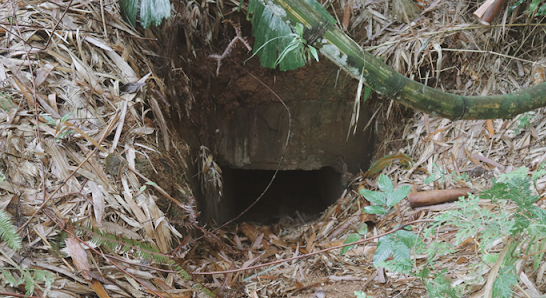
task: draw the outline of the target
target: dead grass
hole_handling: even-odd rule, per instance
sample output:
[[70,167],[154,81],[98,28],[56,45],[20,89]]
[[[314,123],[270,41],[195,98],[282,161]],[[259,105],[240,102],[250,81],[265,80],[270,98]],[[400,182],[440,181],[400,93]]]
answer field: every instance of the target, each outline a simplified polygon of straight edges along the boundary
[[[0,204],[11,214],[25,240],[24,251],[12,252],[3,244],[1,248],[17,263],[26,255],[33,255],[23,266],[52,271],[56,278],[51,290],[38,289],[35,294],[46,297],[77,297],[95,292],[103,297],[105,287],[114,296],[144,296],[138,291],[152,291],[156,286],[146,284],[154,277],[148,269],[131,266],[129,273],[124,262],[135,263],[146,261],[133,251],[122,253],[116,258],[124,258],[123,262],[114,261],[85,243],[90,236],[82,236],[73,225],[97,228],[115,235],[150,244],[163,254],[172,250],[174,238],[183,237],[166,219],[156,203],[161,198],[173,201],[186,212],[193,207],[173,198],[155,183],[148,183],[136,169],[154,168],[152,156],[169,151],[172,141],[164,117],[154,95],[154,86],[161,85],[162,81],[140,70],[153,69],[150,59],[144,54],[141,35],[122,23],[115,4],[101,5],[102,1],[70,2],[63,3],[44,2],[34,3],[4,2],[0,7],[3,22],[0,26],[1,53],[0,62],[0,123],[2,134],[0,138],[0,171],[5,178],[0,184]],[[1,295],[18,292],[3,279],[0,288]],[[160,281],[171,285],[181,282],[180,278],[166,275]],[[59,245],[64,246],[61,233],[69,233],[66,249],[61,252]],[[62,258],[67,254],[72,257],[73,265]],[[88,260],[87,253],[92,251],[94,257]],[[156,84],[147,85],[152,79]],[[83,278],[73,275],[82,273]],[[9,260],[1,259],[3,265]]]
[[[191,226],[195,218],[192,202],[181,202],[180,192],[190,197],[187,188],[177,184],[169,193],[156,184],[162,177],[153,177],[156,165],[147,157],[166,152],[184,161],[185,144],[169,133],[162,103],[166,93],[165,84],[154,74],[151,59],[155,49],[142,36],[154,39],[156,31],[136,32],[121,21],[115,4],[99,1],[48,3],[4,2],[1,6],[0,47],[0,171],[5,179],[0,185],[0,206],[11,213],[25,240],[23,252],[12,252],[2,243],[0,247],[11,259],[0,257],[2,268],[14,261],[26,267],[51,271],[56,278],[51,290],[37,289],[34,295],[53,297],[85,297],[95,293],[103,297],[142,297],[156,295],[167,297],[192,297],[196,282],[234,297],[314,297],[351,297],[356,289],[377,297],[421,297],[426,294],[421,283],[409,277],[374,268],[370,262],[375,250],[374,242],[358,246],[342,257],[337,249],[316,253],[340,244],[359,222],[374,221],[368,237],[379,235],[409,218],[429,219],[453,205],[435,206],[412,210],[406,201],[400,203],[397,210],[381,220],[363,214],[360,209],[368,203],[351,188],[316,221],[305,223],[287,220],[273,228],[242,225],[212,233],[202,230],[208,242],[184,251],[190,241],[174,228],[155,202],[164,198],[189,217],[179,224]],[[541,19],[530,19],[521,11],[498,17],[492,26],[482,26],[471,17],[475,2],[438,0],[431,3],[418,2],[425,8],[416,19],[399,23],[392,19],[392,8],[383,1],[353,1],[347,10],[345,1],[333,2],[336,12],[350,11],[348,31],[355,35],[367,49],[400,72],[423,83],[451,92],[469,95],[486,95],[512,92],[531,86],[534,77],[544,75],[533,71],[533,63],[542,58],[545,35]],[[400,137],[388,126],[385,131],[394,136],[381,149],[386,154],[406,153],[417,163],[409,170],[396,163],[382,170],[398,185],[411,185],[417,190],[443,189],[468,186],[480,191],[491,186],[491,178],[524,165],[532,171],[546,159],[545,148],[546,120],[541,109],[513,119],[485,121],[450,121],[417,113],[405,124]],[[195,274],[194,283],[184,279],[170,268],[162,268],[130,250],[113,256],[87,244],[88,237],[71,234],[64,252],[58,249],[60,233],[74,233],[74,224],[91,226],[155,246],[159,252],[166,255],[178,246],[170,256],[179,257],[187,255],[186,268]],[[185,34],[188,53],[199,50],[194,39],[204,37],[203,44],[210,43],[221,19],[207,16],[211,10],[225,16],[233,13],[240,2],[178,2],[176,20],[192,30],[211,34]],[[472,245],[463,245],[455,255],[442,257],[442,265],[447,268],[454,284],[465,283],[478,292],[486,280],[467,275],[469,268],[481,263]],[[471,174],[471,186],[449,178],[443,183],[424,184],[426,170],[430,172],[435,164],[442,170]],[[538,271],[522,270],[530,279],[520,286],[527,290],[534,287],[542,294],[546,290],[543,262]],[[246,271],[201,276],[203,272],[243,269],[273,261],[277,264]],[[0,277],[0,295],[23,293]],[[191,113],[192,98],[187,88],[187,101],[175,111],[182,117]],[[384,118],[399,117],[400,112],[390,103],[385,105]],[[137,167],[140,155],[150,170],[148,177],[140,176]],[[145,89],[123,94],[127,83],[137,83]],[[546,187],[546,178],[540,178],[538,187],[542,198]],[[453,234],[446,228],[443,240],[453,242]],[[366,187],[373,187],[374,180],[358,181]],[[486,277],[490,269],[484,266],[478,274]],[[414,225],[418,231],[426,227],[426,222]],[[418,262],[424,262],[426,256],[417,256]],[[523,117],[531,118],[524,127]],[[491,251],[502,251],[500,244]]]

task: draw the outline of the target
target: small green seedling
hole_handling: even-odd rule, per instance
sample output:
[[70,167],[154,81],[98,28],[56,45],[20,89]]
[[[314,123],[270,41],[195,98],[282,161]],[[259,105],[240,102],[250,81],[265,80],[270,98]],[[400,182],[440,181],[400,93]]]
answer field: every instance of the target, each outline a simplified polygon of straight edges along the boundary
[[48,122],[44,123],[34,126],[34,128],[36,128],[44,125],[48,125],[56,128],[55,137],[54,141],[56,141],[70,134],[76,132],[73,130],[69,130],[67,125],[64,124],[69,120],[71,113],[73,112],[70,112],[65,115],[58,120],[53,119],[49,114],[41,114],[40,116]]
[[387,176],[382,174],[379,178],[378,183],[379,189],[382,191],[373,191],[365,189],[360,190],[360,194],[375,205],[365,207],[363,211],[369,214],[378,214],[383,215],[388,213],[389,209],[393,207],[408,195],[411,191],[411,186],[403,186],[395,190],[392,182]]
[[144,183],[146,184],[142,186],[141,186],[139,190],[141,191],[139,192],[143,192],[145,189],[146,191],[147,185],[155,186],[158,185],[154,182],[148,181]]
[[[344,244],[352,243],[357,241],[362,237],[366,235],[368,228],[367,224],[365,223],[361,223],[357,228],[357,233],[353,233],[349,234],[344,242]],[[340,254],[343,255],[349,250],[353,248],[355,246],[353,245],[349,245],[351,246],[347,246],[343,247]]]
[[[411,186],[403,186],[395,190],[392,181],[385,175],[380,175],[378,182],[381,191],[373,191],[364,189],[359,192],[368,200],[376,205],[364,207],[363,211],[369,214],[378,214],[382,215],[387,214],[389,210],[407,196],[411,190]],[[365,223],[361,223],[357,229],[357,233],[352,233],[348,235],[344,242],[344,244],[352,243],[357,241],[367,233],[367,226]],[[341,255],[344,255],[349,250],[355,246],[353,245],[342,248]],[[403,231],[399,231],[396,233],[401,233],[403,237]],[[384,237],[380,239],[386,238]]]
[[300,22],[296,26],[296,33],[289,34],[294,38],[290,43],[279,56],[275,64],[276,67],[285,57],[289,52],[294,51],[301,54],[304,57],[306,53],[310,54],[318,63],[319,59],[317,49],[307,43],[307,42],[303,37],[303,26]]

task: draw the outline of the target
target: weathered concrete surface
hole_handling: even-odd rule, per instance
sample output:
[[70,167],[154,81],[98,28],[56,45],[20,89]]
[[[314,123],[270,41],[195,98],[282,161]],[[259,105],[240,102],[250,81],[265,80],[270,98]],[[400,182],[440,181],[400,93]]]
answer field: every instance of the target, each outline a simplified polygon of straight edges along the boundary
[[[211,116],[219,120],[214,131],[220,141],[216,149],[217,155],[216,159],[224,170],[224,196],[220,198],[212,193],[208,195],[202,219],[214,218],[218,222],[224,222],[235,216],[259,196],[260,191],[242,194],[237,188],[245,187],[239,183],[233,185],[234,178],[231,169],[260,170],[276,170],[284,151],[284,158],[278,169],[282,171],[303,170],[307,171],[323,169],[330,166],[338,175],[325,176],[339,181],[326,181],[323,176],[315,182],[305,182],[301,179],[290,186],[291,190],[280,187],[272,187],[262,200],[275,200],[279,201],[291,193],[298,193],[298,183],[315,183],[316,189],[323,189],[320,196],[316,195],[310,200],[316,200],[316,205],[325,207],[335,202],[341,193],[341,185],[346,185],[351,175],[367,169],[374,147],[374,137],[371,126],[364,130],[370,118],[370,112],[361,110],[356,133],[351,132],[347,140],[347,136],[354,103],[337,101],[295,101],[287,104],[290,110],[292,122],[289,130],[287,109],[280,103],[268,103],[252,107],[238,107],[233,114],[228,115],[224,111]],[[261,190],[265,189],[270,180],[263,181],[259,184],[249,179],[247,188],[257,187]],[[286,135],[291,132],[286,152],[284,150]],[[268,210],[268,204],[254,208]],[[278,216],[273,209],[269,216]],[[302,193],[297,201],[306,199]]]
[[[288,103],[292,119],[289,143],[280,170],[318,170],[328,165],[341,173],[349,172],[357,174],[360,169],[366,170],[373,150],[373,138],[371,126],[364,130],[370,116],[368,111],[361,111],[357,128],[356,135],[351,132],[347,140],[347,136],[354,103],[349,102],[317,101],[299,101]],[[219,115],[220,122],[217,132],[222,140],[217,150],[219,163],[234,168],[247,169],[275,170],[283,153],[287,135],[289,131],[289,123],[288,110],[280,103],[269,103],[254,107],[238,107],[232,117]]]
[[[231,178],[228,173],[230,169],[265,170],[275,170],[283,154],[288,128],[288,113],[278,98],[282,99],[290,109],[292,120],[289,143],[280,170],[319,170],[324,167],[330,167],[340,174],[329,177],[342,177],[340,181],[333,181],[332,185],[346,185],[350,173],[357,174],[360,169],[367,170],[374,147],[373,122],[363,131],[374,111],[370,109],[372,98],[361,107],[356,134],[346,139],[351,119],[358,82],[339,70],[337,66],[327,60],[311,63],[297,70],[285,72],[260,67],[258,59],[254,58],[244,64],[248,54],[240,48],[234,48],[229,60],[224,60],[218,76],[216,76],[216,63],[207,58],[208,52],[204,59],[188,65],[184,70],[191,79],[193,94],[195,98],[187,124],[180,131],[181,136],[189,143],[194,153],[202,145],[208,147],[213,154],[215,160],[226,174],[224,178],[225,195],[220,199],[217,191],[201,194],[199,181],[192,183],[202,213],[200,220],[205,223],[214,218],[219,224],[235,216],[240,207],[236,192],[230,193]],[[197,177],[197,168],[188,177]],[[273,195],[272,200],[278,199]]]

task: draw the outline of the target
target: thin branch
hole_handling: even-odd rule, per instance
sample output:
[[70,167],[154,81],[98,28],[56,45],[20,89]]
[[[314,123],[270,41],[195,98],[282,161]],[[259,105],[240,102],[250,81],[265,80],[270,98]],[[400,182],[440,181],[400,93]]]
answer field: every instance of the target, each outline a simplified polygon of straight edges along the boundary
[[245,39],[242,36],[242,34],[239,27],[233,24],[234,23],[230,20],[224,20],[224,22],[228,22],[232,25],[236,32],[236,35],[231,41],[227,47],[224,51],[222,55],[214,54],[209,56],[209,58],[216,60],[217,60],[217,66],[216,75],[219,76],[219,72],[221,64],[222,59],[226,58],[231,52],[237,41],[240,40],[245,45],[248,50],[249,51],[253,50],[252,49]]

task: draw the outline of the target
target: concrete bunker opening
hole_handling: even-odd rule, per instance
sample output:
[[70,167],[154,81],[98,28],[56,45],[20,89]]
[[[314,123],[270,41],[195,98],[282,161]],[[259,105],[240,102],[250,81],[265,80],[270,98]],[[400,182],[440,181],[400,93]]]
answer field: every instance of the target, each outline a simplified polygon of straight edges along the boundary
[[[224,199],[232,205],[228,207],[236,214],[241,213],[263,194],[257,204],[241,217],[239,221],[250,221],[265,224],[275,223],[284,218],[296,220],[303,223],[315,219],[330,205],[336,202],[342,192],[342,174],[336,171],[331,167],[324,167],[318,170],[296,170],[278,171],[272,182],[271,180],[275,174],[275,170],[258,170],[228,169],[224,171]],[[264,192],[270,182],[271,186]]]

